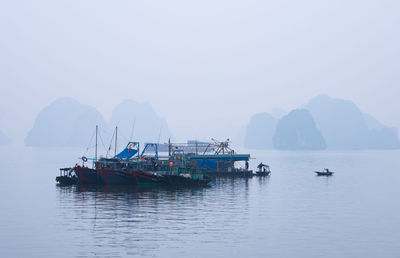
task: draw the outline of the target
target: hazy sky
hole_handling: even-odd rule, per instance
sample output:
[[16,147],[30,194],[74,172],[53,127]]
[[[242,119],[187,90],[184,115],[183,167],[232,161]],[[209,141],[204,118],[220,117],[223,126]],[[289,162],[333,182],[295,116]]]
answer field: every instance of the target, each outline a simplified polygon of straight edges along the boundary
[[313,97],[322,93],[353,100],[362,110],[371,114],[386,124],[400,127],[399,107],[400,87],[400,1],[303,0],[255,1],[216,0],[188,1],[181,0],[111,1],[88,0],[8,1],[0,1],[0,110],[0,129],[14,138],[24,136],[31,127],[38,112],[56,98],[68,96],[95,107],[109,119],[114,106],[127,98],[151,103],[159,115],[166,118],[172,131],[179,138],[232,136],[254,113],[273,110],[276,106],[288,110],[299,106]]

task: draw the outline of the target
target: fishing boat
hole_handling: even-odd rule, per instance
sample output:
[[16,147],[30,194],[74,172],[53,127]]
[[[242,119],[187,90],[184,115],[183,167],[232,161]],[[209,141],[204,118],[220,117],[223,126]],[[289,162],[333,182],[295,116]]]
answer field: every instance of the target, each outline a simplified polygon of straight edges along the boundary
[[317,175],[318,176],[332,176],[334,172],[329,170],[330,169],[326,168],[322,171],[314,171]]
[[[98,130],[98,126],[96,126],[95,149],[95,154],[94,158],[81,157],[82,164],[77,164],[70,170],[76,175],[75,182],[82,184],[109,185],[157,185],[180,186],[204,186],[210,183],[214,177],[212,173],[223,173],[228,175],[249,177],[254,173],[248,169],[248,162],[250,155],[246,154],[237,154],[228,147],[229,139],[225,142],[219,142],[214,139],[214,144],[194,142],[188,142],[187,146],[181,149],[179,145],[172,145],[169,140],[168,145],[156,143],[146,143],[141,153],[138,142],[129,142],[123,150],[117,154],[117,132],[118,128],[115,129],[115,154],[110,157],[111,143],[105,157],[98,158],[97,152]],[[245,162],[245,169],[239,169],[235,168],[234,163],[239,161]],[[164,151],[168,150],[168,156],[159,156],[158,150],[160,146]],[[64,180],[73,181],[71,175]],[[213,154],[205,154],[210,150],[216,152]],[[198,154],[198,150],[204,150],[204,154]],[[185,154],[185,150],[190,152]]]
[[257,166],[258,170],[257,172],[256,170],[256,175],[259,176],[266,176],[270,175],[271,172],[270,167],[269,165],[265,164],[262,163],[262,162]]
[[[182,185],[186,186],[193,185],[207,185],[212,179],[205,175],[203,170],[193,166],[187,159],[183,150],[175,150],[166,157],[159,157],[158,152],[158,144],[152,143],[147,143],[140,154],[139,142],[129,142],[125,148],[120,153],[116,154],[111,158],[97,157],[97,133],[98,129],[96,126],[96,145],[95,158],[91,159],[82,156],[82,165],[77,165],[71,170],[76,174],[77,182],[81,184],[128,185]],[[92,168],[88,165],[91,160]]]
[[[96,184],[119,185],[135,185],[139,183],[139,179],[145,181],[152,177],[152,174],[141,171],[137,163],[129,162],[130,159],[138,155],[139,151],[139,142],[129,142],[122,152],[117,154],[117,136],[118,128],[115,129],[115,156],[111,158],[97,157],[98,126],[96,126],[95,155],[93,159],[86,158],[85,156],[81,157],[82,165],[77,165],[73,168],[80,184]],[[87,165],[87,161],[92,161],[92,169]],[[109,149],[111,149],[111,145]]]
[[82,157],[83,164],[75,166],[75,173],[78,175],[79,183],[88,184],[126,185],[134,185],[145,184],[160,183],[161,179],[160,175],[155,172],[159,166],[155,163],[153,159],[147,159],[143,153],[139,155],[139,142],[129,142],[123,151],[111,158],[92,159],[93,163],[93,168],[84,165],[89,159]]

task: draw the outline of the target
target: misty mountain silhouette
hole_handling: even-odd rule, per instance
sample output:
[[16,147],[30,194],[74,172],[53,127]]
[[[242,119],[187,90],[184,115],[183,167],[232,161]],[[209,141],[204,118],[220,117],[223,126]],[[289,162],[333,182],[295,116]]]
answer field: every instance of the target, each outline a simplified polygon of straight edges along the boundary
[[7,136],[0,130],[0,145],[6,145],[11,144],[12,140]]
[[[95,129],[95,125],[99,125],[100,130],[108,130],[108,126],[103,117],[96,109],[90,106],[82,104],[71,98],[62,98],[56,100],[52,103],[41,110],[35,121],[34,126],[25,139],[25,143],[27,146],[50,147],[84,147],[88,146],[89,142],[93,135]],[[93,146],[94,141],[92,141]]]
[[[312,129],[307,129],[309,133],[315,132],[318,135],[313,136],[317,139],[321,133],[327,148],[348,150],[355,149],[393,149],[400,148],[400,143],[398,139],[398,133],[397,128],[385,126],[371,115],[362,113],[356,105],[352,101],[332,98],[327,95],[321,95],[312,99],[303,107],[310,112],[319,133]],[[270,115],[266,113],[253,115],[246,129],[244,146],[248,148],[263,149],[271,148],[271,143],[274,133],[270,132],[276,127],[277,121]],[[275,132],[280,142],[276,142],[275,148],[289,148],[291,140],[293,144],[293,148],[299,149],[300,147],[292,137],[296,138],[297,131],[287,128],[279,127],[280,132]],[[285,130],[288,138],[285,144],[282,138]],[[299,126],[294,124],[290,126]],[[291,119],[296,120],[292,116]]]
[[250,122],[247,126],[244,139],[244,145],[246,148],[261,149],[273,149],[273,143],[272,138],[275,132],[276,126],[278,121],[279,120],[267,113],[259,113],[251,117]]
[[277,124],[275,133],[273,137],[273,144],[275,149],[288,150],[321,150],[326,148],[326,145],[324,139],[319,131],[316,126],[313,118],[309,111],[305,109],[299,109],[291,111],[288,115],[281,118]]
[[111,125],[114,126],[118,125],[118,130],[121,140],[127,141],[132,139],[136,141],[145,142],[166,142],[172,134],[168,127],[167,122],[165,119],[158,116],[152,106],[148,102],[141,103],[131,100],[125,100],[114,108],[113,113],[112,111]]
[[371,116],[366,114],[362,114],[358,107],[352,101],[332,98],[326,95],[320,95],[310,100],[305,106],[311,113],[314,118],[316,124],[323,136],[329,149],[391,149],[400,147],[396,128],[389,128],[379,123],[376,119]]
[[369,130],[369,148],[374,149],[393,149],[400,148],[400,143],[398,139],[398,132],[397,128],[393,127],[388,127],[382,124],[372,116],[364,113],[363,116],[367,126]]
[[91,139],[91,148],[94,144],[93,136],[96,125],[99,125],[99,138],[98,143],[101,149],[103,144],[107,149],[112,140],[113,128],[118,124],[118,142],[119,148],[124,147],[130,139],[132,135],[132,128],[135,120],[135,125],[133,133],[133,140],[142,142],[156,142],[160,136],[160,141],[166,141],[172,134],[168,128],[166,120],[158,116],[150,104],[146,103],[139,103],[132,100],[127,100],[116,106],[112,114],[111,123],[109,124],[105,121],[102,115],[94,108],[90,106],[82,104],[71,98],[62,98],[55,101],[41,111],[37,117],[33,128],[28,134],[25,140],[26,146],[47,147],[87,147]]

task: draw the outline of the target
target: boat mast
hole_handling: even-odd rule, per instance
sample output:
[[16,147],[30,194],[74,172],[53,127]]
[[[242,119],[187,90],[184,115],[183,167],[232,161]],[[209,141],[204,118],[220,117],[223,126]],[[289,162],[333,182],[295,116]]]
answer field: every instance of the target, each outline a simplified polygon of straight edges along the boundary
[[171,142],[169,137],[168,142],[168,152],[169,158],[171,155],[171,151],[172,147]]
[[98,136],[98,125],[96,125],[96,136],[95,151],[95,160],[97,160],[97,150]]
[[117,153],[117,136],[118,128],[116,125],[115,138],[115,157]]

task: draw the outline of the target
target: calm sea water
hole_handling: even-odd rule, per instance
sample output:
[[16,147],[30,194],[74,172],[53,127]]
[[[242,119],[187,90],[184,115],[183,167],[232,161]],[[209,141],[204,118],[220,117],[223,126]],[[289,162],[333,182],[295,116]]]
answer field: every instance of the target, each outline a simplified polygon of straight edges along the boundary
[[[400,151],[297,152],[249,151],[255,159],[250,162],[253,169],[259,161],[269,162],[273,173],[269,178],[235,179],[219,180],[209,188],[173,190],[151,188],[143,189],[112,187],[95,188],[71,187],[57,187],[54,180],[59,167],[70,166],[76,163],[81,150],[40,149],[19,147],[1,147],[0,214],[0,257],[123,257],[127,256],[152,257],[400,257],[400,161]],[[315,176],[312,170],[328,167],[335,171],[335,175],[329,178]]]

